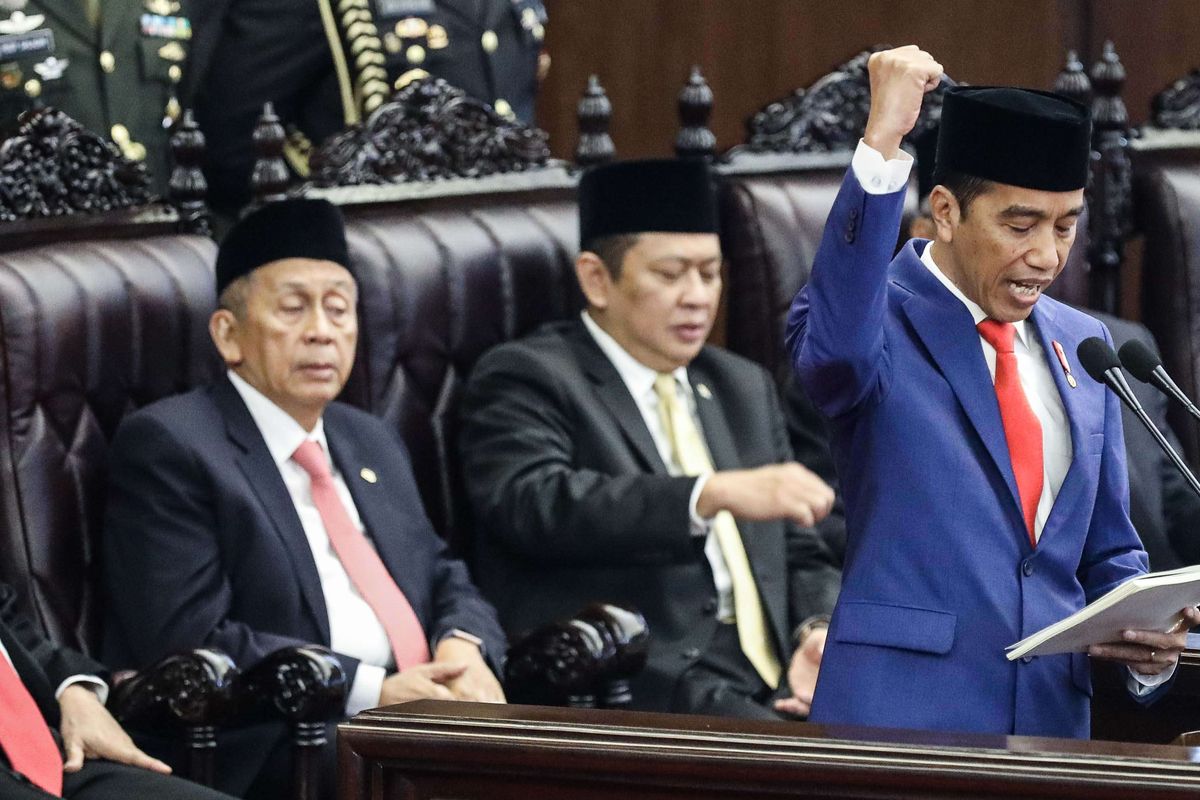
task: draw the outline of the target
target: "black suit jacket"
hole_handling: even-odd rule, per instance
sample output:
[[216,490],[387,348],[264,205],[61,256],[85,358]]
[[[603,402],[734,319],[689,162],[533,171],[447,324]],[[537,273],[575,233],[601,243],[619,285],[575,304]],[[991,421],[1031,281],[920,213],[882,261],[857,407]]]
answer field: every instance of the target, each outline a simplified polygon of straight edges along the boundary
[[[255,423],[233,385],[224,378],[218,384],[153,404],[125,418],[114,440],[103,556],[108,605],[105,644],[109,664],[142,667],[172,652],[199,646],[220,647],[245,670],[279,647],[308,643],[330,644],[329,619],[317,570],[291,497]],[[424,513],[405,449],[395,433],[374,416],[335,402],[322,417],[332,457],[344,477],[365,526],[387,568],[412,605],[432,643],[456,628],[481,636],[494,667],[507,646],[493,611],[471,583],[463,563],[451,558]],[[344,654],[340,656],[352,682],[359,662]]]
[[[478,579],[511,633],[569,615],[588,602],[601,600],[634,606],[646,616],[651,632],[650,663],[634,684],[634,703],[641,708],[666,708],[679,677],[711,641],[717,622],[715,589],[701,540],[691,535],[688,506],[695,478],[671,476],[624,382],[579,320],[550,324],[528,338],[497,347],[480,359],[473,372],[462,404],[464,473],[476,518]],[[688,367],[703,430],[717,470],[745,468],[790,460],[791,454],[773,382],[764,370],[741,357],[707,346]],[[784,664],[791,653],[790,632],[803,618],[832,610],[839,576],[815,531],[776,522],[738,522],[766,611],[776,650]]]
[[[1130,490],[1130,517],[1149,556],[1151,570],[1165,570],[1200,562],[1200,500],[1132,411],[1122,406]],[[1181,444],[1170,428],[1167,420],[1168,398],[1154,387],[1131,378],[1130,385],[1149,416],[1162,431],[1177,452],[1184,453]],[[1142,325],[1088,310],[1107,325],[1118,348],[1127,341],[1137,339],[1157,353],[1158,348],[1151,333]]]
[[81,653],[61,647],[46,637],[40,628],[18,609],[17,592],[9,584],[0,584],[0,639],[7,651],[17,674],[37,704],[48,725],[56,729],[60,722],[59,706],[54,695],[56,688],[66,679],[75,675],[93,675],[106,680],[108,672],[99,664]]

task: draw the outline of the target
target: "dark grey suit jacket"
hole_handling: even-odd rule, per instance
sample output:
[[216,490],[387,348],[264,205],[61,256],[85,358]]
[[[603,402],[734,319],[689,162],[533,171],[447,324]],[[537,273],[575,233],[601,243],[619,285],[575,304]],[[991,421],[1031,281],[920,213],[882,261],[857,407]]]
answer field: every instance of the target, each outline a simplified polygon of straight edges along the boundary
[[[473,372],[462,404],[464,473],[476,520],[476,575],[486,595],[495,603],[507,630],[514,634],[576,611],[584,604],[599,600],[631,605],[647,616],[652,638],[648,667],[633,685],[635,706],[659,710],[669,704],[678,679],[710,642],[717,624],[715,588],[700,540],[691,534],[688,505],[695,478],[670,476],[626,384],[579,320],[549,324],[528,338],[499,346],[480,359]],[[688,367],[703,430],[717,470],[748,468],[792,459],[774,385],[768,374],[750,361],[708,346]],[[738,522],[779,655],[784,664],[791,653],[790,632],[803,618],[832,610],[840,578],[816,532],[778,522]]]

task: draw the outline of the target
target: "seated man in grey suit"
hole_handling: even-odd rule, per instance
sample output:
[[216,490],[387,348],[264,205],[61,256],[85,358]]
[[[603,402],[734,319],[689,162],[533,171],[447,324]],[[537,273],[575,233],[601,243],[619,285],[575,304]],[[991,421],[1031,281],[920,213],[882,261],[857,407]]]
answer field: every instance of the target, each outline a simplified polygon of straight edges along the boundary
[[104,706],[109,691],[106,669],[81,653],[61,647],[48,639],[39,627],[18,609],[16,592],[9,584],[0,583],[0,796],[10,800],[44,800],[52,795],[75,800],[233,800],[208,788],[167,775],[171,768],[139,750]]
[[835,495],[825,483],[793,460],[773,380],[760,366],[705,343],[716,315],[721,289],[721,258],[712,174],[701,160],[623,162],[597,168],[583,176],[579,189],[581,244],[575,268],[588,307],[578,318],[548,325],[532,336],[494,348],[476,363],[464,399],[461,444],[466,482],[476,519],[476,575],[510,633],[572,612],[597,599],[637,607],[652,631],[648,665],[632,684],[635,708],[762,718],[806,714],[823,650],[825,621],[839,587],[839,574],[813,526],[829,514]]
[[[493,610],[473,586],[462,563],[452,558],[425,515],[404,445],[395,431],[367,413],[336,402],[354,361],[357,338],[357,288],[350,264],[340,211],[326,201],[299,199],[269,204],[242,220],[223,240],[216,263],[219,306],[210,319],[210,333],[229,371],[212,386],[152,404],[126,417],[113,442],[103,561],[109,602],[106,647],[112,664],[143,666],[173,651],[202,645],[221,648],[247,669],[278,648],[314,642],[337,652],[350,680],[346,713],[417,698],[504,700],[494,672],[507,647]],[[272,766],[272,745],[262,741],[235,749],[242,768],[223,771],[234,793],[243,793],[258,774],[268,783],[287,770]],[[280,729],[277,744],[286,767],[286,746]]]

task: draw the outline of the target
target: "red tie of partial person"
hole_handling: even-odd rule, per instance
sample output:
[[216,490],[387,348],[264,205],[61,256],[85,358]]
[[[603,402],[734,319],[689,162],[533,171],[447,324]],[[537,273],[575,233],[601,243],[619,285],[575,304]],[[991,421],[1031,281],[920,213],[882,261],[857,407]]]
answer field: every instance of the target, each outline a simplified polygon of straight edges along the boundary
[[56,743],[39,709],[14,668],[7,658],[0,654],[0,743],[12,769],[23,775],[33,783],[54,796],[61,796],[63,773],[63,761]]
[[327,458],[320,445],[307,439],[291,457],[310,475],[313,499],[334,549],[353,584],[371,608],[386,631],[399,670],[430,661],[430,654],[424,631],[410,603],[390,575],[378,554],[350,517],[336,490]]
[[987,319],[976,325],[980,335],[996,349],[995,388],[1004,429],[1030,543],[1036,548],[1035,519],[1042,491],[1044,476],[1042,428],[1021,386],[1014,348],[1015,328],[1014,324]]

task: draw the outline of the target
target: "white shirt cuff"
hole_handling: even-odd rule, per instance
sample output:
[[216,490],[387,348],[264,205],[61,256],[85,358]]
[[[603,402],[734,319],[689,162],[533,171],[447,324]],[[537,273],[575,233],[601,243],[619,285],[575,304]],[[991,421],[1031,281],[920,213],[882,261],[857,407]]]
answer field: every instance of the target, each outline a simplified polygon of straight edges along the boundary
[[703,489],[712,473],[707,473],[699,476],[695,482],[689,500],[689,513],[691,534],[698,538],[707,536],[713,519],[700,516],[697,510],[698,501]]
[[1129,673],[1127,679],[1127,685],[1130,691],[1137,697],[1142,697],[1150,693],[1159,686],[1170,680],[1177,666],[1177,662],[1157,675],[1142,675],[1129,668]]
[[382,684],[387,675],[386,670],[382,667],[360,663],[356,671],[355,678],[348,694],[345,707],[347,716],[351,717],[367,709],[379,707],[380,703]]
[[853,157],[851,166],[855,176],[865,192],[869,194],[890,194],[905,188],[914,162],[912,156],[902,149],[895,159],[885,160],[882,154],[868,145],[860,139]]
[[81,674],[72,676],[64,680],[57,688],[54,694],[56,701],[69,686],[77,684],[85,684],[88,688],[93,690],[102,705],[106,704],[109,693],[109,687],[105,682],[94,676]]

